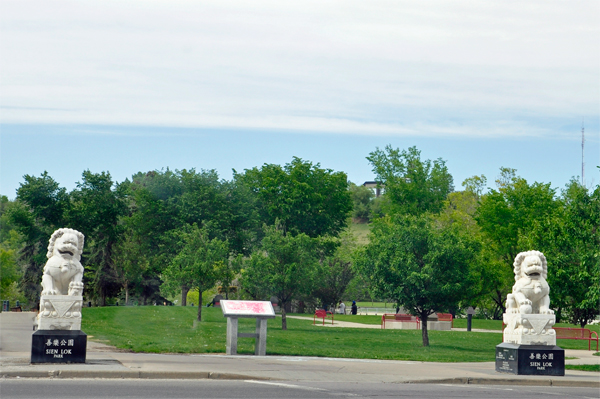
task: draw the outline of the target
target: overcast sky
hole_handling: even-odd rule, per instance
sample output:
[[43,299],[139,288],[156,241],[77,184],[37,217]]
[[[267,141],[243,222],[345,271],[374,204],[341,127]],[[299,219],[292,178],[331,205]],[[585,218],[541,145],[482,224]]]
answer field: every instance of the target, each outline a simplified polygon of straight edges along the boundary
[[458,190],[464,178],[485,173],[491,188],[501,166],[516,168],[523,177],[561,187],[573,176],[581,176],[581,126],[584,119],[586,134],[586,185],[599,184],[600,146],[600,1],[587,1],[187,1],[87,1],[3,0],[0,4],[0,103],[1,165],[0,193],[12,198],[24,174],[40,175],[45,169],[63,186],[72,189],[84,170],[109,171],[118,182],[139,171],[159,169],[216,169],[223,178],[231,178],[231,168],[241,170],[267,163],[287,163],[296,155],[328,168],[347,172],[350,180],[360,183],[374,178],[365,157],[378,146],[408,147],[416,144],[426,158],[445,158]]

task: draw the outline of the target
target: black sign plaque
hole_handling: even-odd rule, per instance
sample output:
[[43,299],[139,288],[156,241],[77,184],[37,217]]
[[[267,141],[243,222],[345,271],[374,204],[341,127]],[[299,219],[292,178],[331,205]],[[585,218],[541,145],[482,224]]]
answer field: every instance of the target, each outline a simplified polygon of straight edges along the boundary
[[32,344],[31,363],[85,363],[86,359],[86,355],[87,335],[79,330],[72,331],[70,330],[38,330],[32,336]]
[[521,375],[545,375],[564,376],[565,372],[565,367],[564,350],[557,346],[533,345],[522,345],[505,343],[496,346],[496,370],[497,372]]

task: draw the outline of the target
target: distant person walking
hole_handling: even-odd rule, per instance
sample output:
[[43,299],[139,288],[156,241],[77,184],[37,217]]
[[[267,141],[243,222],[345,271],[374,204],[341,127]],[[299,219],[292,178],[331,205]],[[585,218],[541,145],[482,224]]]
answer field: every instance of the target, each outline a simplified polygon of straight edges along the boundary
[[356,301],[353,301],[351,307],[351,313],[352,315],[356,315],[357,313],[357,308]]
[[345,314],[345,310],[346,306],[342,301],[340,301],[339,306],[339,314]]

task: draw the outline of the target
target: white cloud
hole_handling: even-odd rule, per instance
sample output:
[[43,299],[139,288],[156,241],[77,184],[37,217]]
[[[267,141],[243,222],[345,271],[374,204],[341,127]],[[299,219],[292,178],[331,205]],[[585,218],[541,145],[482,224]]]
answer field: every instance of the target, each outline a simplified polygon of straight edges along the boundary
[[74,2],[33,0],[1,2],[1,115],[3,123],[61,123],[283,129],[359,134],[399,135],[432,134],[461,136],[543,134],[547,129],[523,119],[598,114],[600,56],[597,51],[600,40],[597,18],[600,7],[597,1],[530,1],[525,3],[498,1],[373,1],[290,2],[270,1],[109,1]]

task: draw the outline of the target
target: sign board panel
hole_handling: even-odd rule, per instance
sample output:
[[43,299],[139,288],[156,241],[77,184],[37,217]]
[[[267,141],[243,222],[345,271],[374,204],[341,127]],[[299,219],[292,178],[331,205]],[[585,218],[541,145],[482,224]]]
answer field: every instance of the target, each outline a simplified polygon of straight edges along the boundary
[[220,300],[221,306],[224,317],[249,317],[272,318],[276,316],[272,305],[270,301],[254,301],[232,300]]

